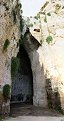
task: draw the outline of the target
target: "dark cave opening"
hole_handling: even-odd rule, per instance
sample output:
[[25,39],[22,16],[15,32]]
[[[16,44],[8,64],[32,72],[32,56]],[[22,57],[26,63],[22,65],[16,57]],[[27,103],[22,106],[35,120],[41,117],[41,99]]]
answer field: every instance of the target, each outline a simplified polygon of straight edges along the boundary
[[26,103],[33,104],[33,79],[31,65],[29,57],[26,51],[23,46],[24,45],[20,45],[19,51],[17,55],[18,59],[19,57],[20,62],[20,66],[18,71],[14,79],[13,81],[12,79],[12,83],[11,96],[11,103],[21,103],[19,102],[23,103],[28,104]]

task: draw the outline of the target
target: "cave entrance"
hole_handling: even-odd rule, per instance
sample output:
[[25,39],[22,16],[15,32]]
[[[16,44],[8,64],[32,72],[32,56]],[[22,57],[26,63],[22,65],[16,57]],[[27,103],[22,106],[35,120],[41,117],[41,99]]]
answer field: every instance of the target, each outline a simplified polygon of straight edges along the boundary
[[11,105],[13,103],[32,104],[33,102],[33,78],[32,73],[30,60],[26,51],[24,47],[21,45],[19,49],[19,51],[17,55],[18,59],[19,57],[20,62],[20,66],[18,71],[14,79],[13,81],[12,79],[12,83],[11,96]]

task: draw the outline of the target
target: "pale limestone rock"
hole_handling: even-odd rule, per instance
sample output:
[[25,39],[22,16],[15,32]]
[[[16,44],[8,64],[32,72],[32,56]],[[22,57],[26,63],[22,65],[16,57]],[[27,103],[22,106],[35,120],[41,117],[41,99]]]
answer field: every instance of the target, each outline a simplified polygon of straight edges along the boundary
[[[36,29],[38,28],[38,24],[32,26],[34,27],[32,28],[30,28],[31,34],[40,42],[41,39],[42,41],[42,45],[38,50],[40,60],[39,62],[42,66],[43,64],[44,70],[44,76],[45,74],[47,79],[48,77],[51,81],[51,84],[53,92],[54,93],[58,88],[58,92],[60,96],[60,100],[62,109],[64,109],[64,7],[63,9],[64,4],[63,0],[51,0],[47,1],[49,2],[47,6],[43,9],[44,10],[39,12],[40,16],[39,23],[40,21],[40,31],[41,33],[36,32],[36,34],[32,34],[35,32],[33,32],[33,28],[35,28]],[[49,46],[46,42],[46,38],[50,35],[51,35],[53,39],[51,43],[50,44]],[[41,73],[41,71],[38,72],[36,72],[37,76],[37,80],[42,77],[39,77],[40,74],[38,75],[39,72]],[[45,15],[42,13],[44,12],[46,13],[46,16],[47,22],[44,22]],[[56,11],[56,6],[59,5],[60,7],[58,11]],[[48,13],[52,14],[49,17],[47,14]],[[39,70],[39,68],[38,66],[36,70]],[[40,36],[40,40],[38,36],[38,34]],[[41,59],[40,57],[41,54]],[[37,63],[37,58],[36,61]],[[43,81],[43,76],[42,79]],[[41,94],[40,92],[39,95]],[[34,23],[34,20],[33,21]]]

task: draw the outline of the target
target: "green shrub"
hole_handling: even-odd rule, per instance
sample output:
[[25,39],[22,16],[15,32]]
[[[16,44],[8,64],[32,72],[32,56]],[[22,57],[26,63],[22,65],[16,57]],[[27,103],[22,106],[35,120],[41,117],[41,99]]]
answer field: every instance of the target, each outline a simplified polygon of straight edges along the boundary
[[23,10],[20,10],[21,14],[23,13]]
[[52,36],[49,35],[46,39],[46,41],[49,45],[50,41],[51,43],[53,39]]
[[40,41],[41,45],[42,43],[42,38]]
[[59,10],[61,6],[62,5],[56,4],[56,6],[55,6],[57,10]]
[[37,20],[38,20],[38,17],[37,16],[33,17]]
[[3,95],[5,98],[9,98],[10,94],[10,86],[11,85],[7,84],[3,86]]
[[3,52],[5,49],[6,51],[10,43],[8,39],[6,39],[4,44],[3,47]]
[[47,24],[47,18],[45,13],[44,23],[45,21]]
[[38,12],[37,17],[40,18],[40,14]]
[[40,14],[38,14],[34,17],[37,21],[40,17]]
[[3,120],[0,116],[0,121],[4,121]]
[[49,13],[47,13],[48,16],[52,16],[51,15],[50,11]]
[[55,9],[55,13],[57,13],[61,7],[61,5],[57,4],[56,3]]
[[11,77],[14,78],[18,71],[20,63],[19,58],[16,57],[12,57],[11,64]]
[[36,22],[33,23],[36,24]]
[[33,27],[33,24],[31,23],[30,22],[29,27]]
[[22,7],[22,4],[20,2],[18,5],[19,9],[23,8]]

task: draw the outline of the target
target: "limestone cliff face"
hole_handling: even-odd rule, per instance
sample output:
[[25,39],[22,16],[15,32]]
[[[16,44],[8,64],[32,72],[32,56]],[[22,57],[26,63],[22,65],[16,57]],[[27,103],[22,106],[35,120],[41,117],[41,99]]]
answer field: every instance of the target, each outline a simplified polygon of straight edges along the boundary
[[[64,68],[64,6],[63,1],[52,1],[52,4],[50,1],[48,4],[44,9],[43,12],[45,11],[45,15],[40,14],[42,15],[40,15],[41,19],[42,31],[42,38],[44,41],[44,43],[42,45],[42,52],[43,56],[42,56],[44,60],[45,73],[47,73],[47,78],[50,78],[53,92],[54,94],[57,90],[60,96],[59,96],[60,98],[61,106],[64,110],[64,102],[63,104],[64,98],[64,70],[63,72]],[[46,43],[46,40],[48,36],[51,36],[53,38],[51,43],[50,44]],[[46,21],[44,21],[45,19],[46,16]]]
[[6,103],[5,101],[2,94],[3,87],[6,83],[7,84],[11,85],[11,59],[12,57],[17,55],[19,49],[18,44],[20,36],[20,11],[19,1],[17,0],[0,0],[0,113],[5,114],[9,114],[10,112],[10,99],[6,100],[8,101]]
[[[20,27],[19,16],[19,10],[17,10],[18,8],[18,1],[10,0],[0,0],[0,82],[1,88],[5,83],[9,83],[10,85],[11,81],[11,77],[10,73],[11,69],[10,70],[11,58],[12,56],[16,56],[16,55],[18,51],[17,43],[18,43],[20,36],[20,29],[19,25]],[[7,39],[9,43],[9,44],[7,48],[3,51],[4,45],[6,42]]]
[[[48,1],[47,1],[41,9],[39,13],[38,13],[36,17],[32,18],[32,16],[29,21],[30,29],[31,34],[41,43],[41,47],[38,49],[39,57],[41,57],[40,63],[41,61],[41,63],[44,67],[44,74],[46,78],[46,80],[51,80],[50,84],[48,81],[49,85],[49,87],[50,87],[51,87],[53,92],[52,97],[53,100],[55,100],[54,92],[58,92],[61,104],[61,106],[64,110],[64,102],[63,104],[64,100],[64,4],[63,0],[54,0],[50,0]],[[48,42],[49,38],[47,37],[52,37],[51,41],[50,42],[49,44]],[[50,91],[50,89],[51,88],[49,88],[49,90],[47,88],[47,92],[48,91]],[[47,84],[47,81],[46,82]]]

